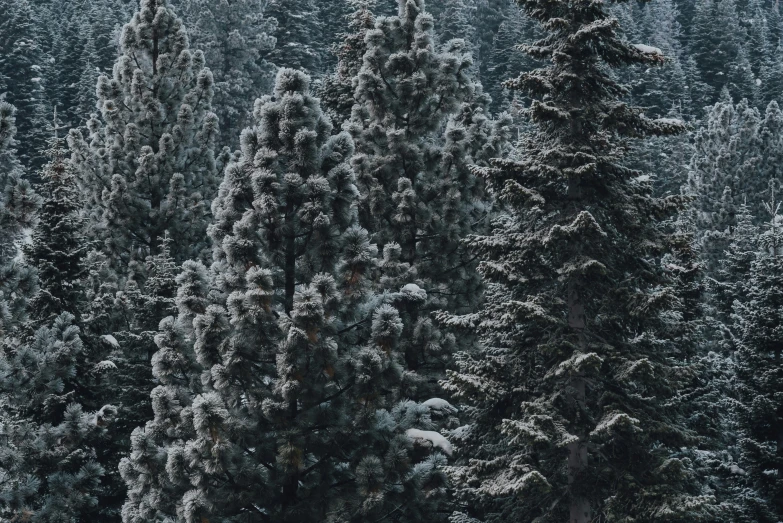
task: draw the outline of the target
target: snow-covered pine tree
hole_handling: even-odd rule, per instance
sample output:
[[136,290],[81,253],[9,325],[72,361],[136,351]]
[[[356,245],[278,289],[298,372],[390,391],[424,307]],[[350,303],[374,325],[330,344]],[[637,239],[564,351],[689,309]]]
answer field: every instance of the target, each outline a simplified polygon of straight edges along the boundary
[[688,177],[688,192],[695,198],[694,207],[697,239],[701,244],[701,251],[707,262],[706,268],[710,277],[728,243],[728,236],[736,223],[736,211],[740,204],[747,203],[752,211],[760,205],[767,183],[758,170],[762,160],[759,133],[761,118],[757,110],[749,106],[748,101],[744,100],[737,104],[719,102],[713,106],[703,127],[696,133],[694,141],[694,155],[690,163]]
[[37,290],[37,279],[34,271],[20,263],[18,244],[24,233],[35,224],[36,213],[40,205],[40,198],[34,191],[29,182],[22,177],[22,169],[15,155],[16,109],[0,96],[0,191],[0,270],[0,341],[9,342],[13,333],[26,321],[27,301]]
[[[71,314],[64,313],[55,319],[52,327],[42,327],[25,343],[12,348],[6,347],[0,357],[0,429],[4,442],[0,447],[0,515],[3,521],[36,521],[51,523],[66,521],[108,521],[100,517],[99,497],[103,488],[101,478],[105,470],[96,460],[96,448],[106,441],[106,426],[111,423],[115,409],[108,404],[95,412],[85,412],[79,403],[80,393],[76,369],[86,363],[86,354]],[[102,372],[108,369],[98,364],[93,371]]]
[[741,498],[751,519],[763,523],[773,523],[783,519],[783,327],[783,237],[781,230],[780,202],[776,199],[779,184],[778,180],[770,180],[769,202],[765,206],[769,220],[766,230],[759,238],[757,255],[750,268],[750,278],[746,276],[745,295],[734,301],[734,317],[740,342],[736,355],[740,402],[737,413],[741,428],[739,445],[741,449],[740,461],[749,478],[752,489]]
[[[730,71],[736,64],[738,52],[744,36],[740,26],[736,0],[696,0],[689,38],[689,50],[698,68],[700,78],[709,88],[708,104],[715,103],[721,90],[727,85]],[[733,91],[730,93],[738,98],[747,97],[747,93]],[[724,28],[719,32],[715,31],[716,27]]]
[[46,79],[44,73],[46,59],[35,24],[35,9],[28,0],[0,0],[0,10],[3,14],[0,24],[0,80],[0,94],[6,94],[6,100],[15,106],[18,112],[17,120],[18,136],[17,150],[19,159],[24,166],[34,171],[43,163],[39,156],[45,145],[48,138],[45,127],[50,111],[47,107],[45,96]]
[[396,16],[378,18],[374,29],[367,32],[364,58],[355,83],[355,104],[350,122],[345,125],[356,141],[356,154],[353,160],[361,196],[359,215],[361,225],[373,233],[373,240],[396,257],[398,262],[409,265],[419,289],[402,307],[405,324],[402,343],[408,369],[419,373],[424,389],[410,394],[429,394],[454,349],[455,337],[440,332],[433,323],[429,312],[439,309],[471,311],[480,300],[480,283],[472,261],[460,244],[461,239],[476,228],[486,226],[488,210],[483,184],[469,169],[470,165],[485,162],[494,154],[501,154],[508,131],[508,119],[491,120],[486,112],[487,100],[468,72],[472,63],[462,40],[453,40],[440,47],[434,42],[433,19],[426,11],[423,0],[398,0],[399,10]]
[[46,156],[49,161],[43,168],[40,177],[43,183],[39,190],[43,200],[37,216],[37,223],[32,232],[30,242],[23,246],[26,263],[35,268],[40,288],[31,301],[29,315],[35,326],[48,326],[61,314],[67,312],[74,316],[77,324],[86,303],[85,291],[82,282],[86,274],[84,260],[91,246],[86,237],[85,221],[81,214],[81,199],[72,167],[65,148],[64,139],[60,137],[60,123],[55,112],[52,131],[53,135],[49,142]]
[[213,209],[215,221],[209,228],[214,244],[212,271],[190,260],[178,278],[178,317],[163,320],[153,367],[160,385],[152,394],[155,418],[133,434],[132,453],[120,466],[130,492],[122,518],[129,523],[168,518],[184,521],[306,522],[376,520],[392,513],[397,521],[432,521],[445,489],[440,454],[428,455],[426,446],[450,449],[441,436],[423,431],[406,434],[407,429],[431,429],[431,406],[405,402],[395,405],[402,371],[396,342],[402,328],[398,311],[368,294],[376,252],[365,231],[355,227],[356,190],[349,162],[354,148],[348,133],[330,136],[331,128],[309,90],[309,77],[298,71],[283,68],[278,74],[274,95],[257,100],[254,113],[256,125],[242,133],[242,156],[228,167]]
[[[3,347],[0,357],[0,432],[4,437],[0,448],[0,518],[4,521],[37,521],[48,523],[74,521],[107,520],[100,517],[99,497],[103,487],[101,480],[104,470],[96,460],[96,448],[104,442],[115,411],[112,406],[106,405],[95,412],[85,412],[79,402],[82,388],[77,379],[77,368],[84,366],[88,359],[71,314],[64,313],[49,327],[41,327],[26,343]],[[100,373],[108,369],[99,364],[93,370]]]
[[683,384],[678,372],[683,355],[676,342],[678,296],[660,258],[673,249],[675,239],[660,227],[661,221],[676,212],[681,201],[654,197],[649,177],[623,165],[626,139],[680,133],[685,125],[677,121],[648,119],[641,110],[620,101],[626,90],[613,79],[612,69],[635,64],[660,65],[665,59],[655,48],[627,42],[618,35],[618,20],[607,14],[605,3],[582,1],[519,0],[520,7],[541,24],[547,35],[523,48],[534,57],[551,63],[508,82],[507,87],[526,91],[534,100],[528,112],[536,127],[523,136],[519,160],[496,160],[491,168],[482,170],[505,211],[489,235],[469,237],[468,246],[481,259],[480,270],[489,285],[485,308],[478,314],[441,318],[452,325],[476,329],[484,336],[478,351],[459,354],[457,370],[450,373],[446,390],[465,404],[471,423],[454,434],[464,461],[450,472],[459,488],[458,499],[473,516],[490,521],[528,521],[585,523],[591,521],[713,521],[712,498],[703,495],[687,460],[674,456],[692,437],[672,402]]
[[342,36],[342,40],[333,49],[338,61],[335,71],[324,77],[319,94],[321,98],[324,111],[329,115],[333,122],[342,122],[350,118],[352,108],[355,103],[354,94],[355,90],[354,81],[357,77],[362,65],[364,55],[367,49],[365,38],[368,31],[373,29],[375,25],[375,0],[354,0],[352,3],[355,8],[348,21],[348,29]]
[[121,55],[115,64],[112,78],[100,77],[97,88],[101,116],[88,121],[89,139],[85,139],[80,130],[72,130],[68,138],[73,163],[91,222],[90,228],[115,267],[126,269],[133,260],[143,263],[145,258],[158,252],[159,240],[167,231],[177,240],[172,246],[172,255],[177,262],[204,254],[206,248],[205,219],[217,183],[214,148],[218,133],[218,118],[211,110],[213,76],[205,66],[203,52],[190,52],[185,28],[165,0],[143,0],[138,11],[123,30],[120,45]]
[[269,90],[273,81],[274,66],[265,59],[275,46],[274,32],[277,22],[265,14],[266,0],[183,0],[178,3],[183,17],[192,27],[189,33],[192,46],[204,51],[206,59],[215,78],[213,106],[220,122],[220,146],[229,146],[232,150],[237,148],[236,138],[251,120],[251,113],[247,110],[248,102],[257,98]]
[[270,53],[269,60],[279,67],[288,67],[316,73],[321,70],[321,63],[322,53],[327,51],[318,48],[321,35],[321,28],[316,0],[269,0],[265,11],[268,16],[277,20],[277,28],[273,35],[276,40],[275,49]]

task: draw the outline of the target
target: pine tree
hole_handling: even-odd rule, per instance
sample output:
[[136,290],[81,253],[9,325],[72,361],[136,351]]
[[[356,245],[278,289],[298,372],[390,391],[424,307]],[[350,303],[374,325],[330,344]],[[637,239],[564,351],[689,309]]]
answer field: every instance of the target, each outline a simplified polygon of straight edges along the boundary
[[[76,369],[84,364],[86,354],[71,314],[64,313],[55,319],[53,326],[40,328],[32,339],[22,345],[5,348],[0,359],[0,431],[6,439],[0,449],[0,516],[5,521],[30,521],[51,522],[96,520],[99,516],[98,497],[104,470],[96,459],[96,449],[107,438],[106,429],[113,419],[115,409],[108,404],[95,412],[85,412],[79,403],[80,395]],[[95,365],[94,372],[102,372],[106,368]]]
[[45,127],[50,111],[47,107],[44,99],[46,80],[44,76],[45,55],[39,41],[40,37],[35,28],[35,18],[33,6],[26,0],[1,0],[0,5],[0,12],[5,13],[0,21],[0,94],[6,93],[6,100],[17,108],[18,147],[18,158],[24,166],[34,171],[42,164],[38,152],[44,149],[47,137]]
[[40,176],[44,183],[40,189],[43,201],[38,214],[38,221],[32,233],[31,240],[23,249],[28,264],[35,268],[40,288],[30,304],[30,316],[38,326],[49,325],[63,312],[72,313],[78,322],[86,301],[81,281],[85,275],[84,259],[91,247],[85,236],[85,221],[80,214],[81,208],[80,197],[72,167],[64,149],[64,140],[59,137],[60,123],[55,112],[52,137],[46,154],[49,159]]
[[25,232],[35,224],[36,213],[40,205],[40,198],[33,190],[29,182],[22,177],[22,171],[15,154],[16,113],[15,108],[0,97],[0,187],[2,191],[0,195],[0,341],[9,342],[12,333],[22,327],[26,319],[27,309],[27,301],[37,290],[37,279],[34,271],[20,263],[18,243]]
[[158,239],[167,232],[178,239],[172,248],[172,254],[178,263],[205,251],[205,218],[216,183],[216,170],[214,148],[218,133],[217,116],[211,112],[213,81],[211,72],[205,67],[203,53],[189,51],[185,28],[164,0],[144,0],[130,23],[125,26],[121,39],[121,55],[115,65],[112,79],[101,77],[96,85],[101,116],[88,121],[89,141],[77,130],[72,130],[68,139],[80,189],[84,195],[86,211],[91,219],[90,228],[116,267],[126,268],[134,260],[143,262],[147,255],[157,255]]
[[488,207],[482,182],[468,169],[471,164],[484,164],[494,154],[501,154],[508,134],[508,121],[505,117],[492,122],[487,113],[488,100],[468,73],[472,63],[462,40],[454,40],[439,48],[434,41],[433,21],[422,0],[400,0],[398,16],[377,18],[375,29],[366,33],[367,48],[355,84],[355,103],[351,120],[346,126],[356,141],[356,154],[353,161],[361,194],[359,217],[361,225],[373,233],[373,238],[382,250],[389,246],[399,250],[399,262],[408,264],[417,277],[414,282],[423,292],[421,299],[410,300],[403,309],[406,327],[401,340],[408,370],[416,372],[423,390],[408,392],[414,396],[431,394],[455,346],[456,338],[440,332],[429,314],[435,309],[470,311],[480,300],[481,286],[472,260],[460,245],[460,240],[471,231],[486,225]]
[[761,118],[757,110],[750,107],[746,100],[735,106],[730,103],[718,103],[710,111],[704,126],[695,134],[695,151],[689,167],[688,182],[688,191],[695,197],[697,238],[702,243],[701,252],[706,258],[708,275],[712,274],[728,243],[727,236],[736,223],[737,206],[747,201],[752,211],[759,203],[767,182],[761,181],[758,167],[761,161],[760,154],[759,130]]
[[349,16],[348,31],[342,34],[342,41],[333,48],[338,61],[335,71],[324,77],[320,95],[325,112],[330,116],[333,122],[342,122],[350,118],[352,108],[355,103],[354,95],[355,87],[353,83],[361,68],[364,55],[367,49],[366,38],[367,32],[375,27],[375,0],[361,0],[355,2],[355,11]]
[[508,88],[526,91],[534,100],[528,112],[536,127],[522,137],[519,160],[494,160],[492,168],[482,170],[506,214],[496,220],[490,234],[469,237],[469,247],[481,259],[480,270],[489,285],[486,305],[478,314],[442,317],[448,324],[479,330],[483,341],[476,351],[460,354],[446,390],[465,403],[471,424],[454,435],[464,461],[450,472],[459,489],[457,498],[477,517],[492,521],[714,521],[713,498],[702,494],[688,460],[676,454],[695,440],[672,403],[684,383],[678,375],[685,353],[677,344],[679,296],[660,260],[674,249],[675,239],[659,223],[677,210],[679,200],[655,198],[649,178],[623,165],[626,139],[679,133],[685,128],[680,121],[648,119],[641,110],[619,100],[626,90],[614,80],[610,70],[634,64],[656,66],[665,60],[655,48],[627,43],[618,34],[619,25],[602,3],[524,0],[519,5],[547,31],[543,38],[523,47],[530,55],[551,63],[508,82]]
[[270,61],[279,67],[286,67],[298,69],[315,73],[321,71],[322,63],[322,52],[319,48],[320,30],[316,0],[268,0],[266,11],[267,15],[277,20],[277,28],[274,34],[276,45],[269,57]]
[[275,20],[266,16],[264,11],[267,2],[263,0],[223,0],[216,2],[209,0],[187,0],[180,3],[184,19],[192,24],[190,34],[193,46],[204,51],[206,59],[215,77],[213,105],[220,122],[220,145],[236,148],[235,139],[251,120],[246,104],[268,90],[272,82],[273,66],[265,59],[275,46],[274,32]]
[[771,196],[766,208],[770,220],[767,230],[759,239],[759,251],[751,266],[745,289],[745,299],[734,301],[735,314],[740,340],[739,348],[736,354],[741,404],[737,413],[742,429],[740,443],[741,452],[740,460],[757,495],[748,495],[743,499],[753,520],[765,523],[779,521],[783,515],[783,422],[783,362],[781,356],[783,294],[781,287],[783,240],[780,233],[781,220],[779,213],[780,203],[776,200],[777,180],[770,181]]
[[369,521],[393,513],[397,521],[432,521],[445,490],[441,455],[428,452],[427,446],[444,444],[430,432],[405,432],[409,429],[432,428],[430,406],[398,401],[402,369],[396,343],[402,329],[399,311],[368,293],[376,251],[366,232],[354,226],[356,193],[349,161],[354,148],[347,132],[330,137],[331,128],[309,90],[310,78],[296,70],[280,69],[274,94],[258,100],[254,112],[256,125],[242,133],[242,156],[228,167],[213,209],[215,221],[209,228],[214,244],[212,269],[189,260],[178,278],[178,318],[166,318],[156,339],[159,349],[154,358],[154,372],[160,384],[152,393],[154,419],[133,433],[131,456],[120,465],[130,493],[122,515],[126,523],[168,518],[186,521]]

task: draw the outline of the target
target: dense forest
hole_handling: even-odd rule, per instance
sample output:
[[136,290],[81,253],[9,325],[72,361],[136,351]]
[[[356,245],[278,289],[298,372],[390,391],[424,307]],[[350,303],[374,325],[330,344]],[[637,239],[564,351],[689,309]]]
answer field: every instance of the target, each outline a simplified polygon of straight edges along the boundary
[[783,521],[783,65],[783,12],[773,0],[0,0],[0,522],[46,523],[109,522],[138,523],[778,523]]

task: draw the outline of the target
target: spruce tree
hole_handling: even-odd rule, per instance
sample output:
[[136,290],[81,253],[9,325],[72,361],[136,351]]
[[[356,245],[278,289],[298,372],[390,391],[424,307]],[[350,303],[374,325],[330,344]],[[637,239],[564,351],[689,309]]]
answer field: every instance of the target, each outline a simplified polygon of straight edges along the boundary
[[783,333],[780,328],[783,321],[783,294],[781,285],[783,244],[781,232],[780,204],[776,199],[778,181],[772,180],[770,184],[770,199],[766,206],[769,223],[764,234],[758,239],[758,253],[750,268],[749,276],[746,280],[744,301],[739,297],[734,303],[734,310],[740,342],[736,355],[740,397],[740,403],[737,413],[741,425],[740,460],[756,495],[745,495],[743,500],[753,521],[773,523],[783,518],[783,427]]
[[480,270],[488,285],[486,305],[477,315],[441,316],[447,323],[480,331],[483,341],[476,351],[460,354],[446,390],[467,405],[470,424],[454,434],[463,464],[451,470],[461,502],[473,517],[501,521],[713,521],[712,497],[703,496],[688,459],[675,455],[694,440],[673,402],[682,387],[680,363],[686,355],[677,342],[679,299],[660,257],[672,251],[676,239],[659,225],[679,207],[677,198],[655,198],[649,177],[624,165],[626,139],[680,133],[685,127],[680,121],[648,119],[641,110],[620,101],[627,90],[613,79],[613,69],[635,64],[653,66],[663,63],[663,55],[649,46],[630,44],[618,35],[619,24],[600,2],[519,0],[520,7],[546,30],[544,38],[523,47],[526,52],[550,63],[507,83],[508,88],[526,91],[534,100],[528,112],[536,127],[522,137],[519,160],[497,160],[483,173],[507,214],[496,220],[490,234],[469,237],[468,246],[481,259]]
[[29,242],[23,249],[28,264],[36,269],[40,289],[30,304],[30,316],[37,326],[49,325],[64,311],[75,316],[77,324],[86,303],[82,281],[85,275],[84,259],[91,247],[90,242],[86,239],[85,220],[80,214],[81,208],[80,196],[71,164],[64,148],[64,141],[59,135],[59,121],[55,112],[53,133],[46,155],[49,161],[44,167],[40,176],[43,182],[40,191],[43,201],[37,216],[38,220]]
[[215,142],[218,136],[218,118],[211,110],[213,91],[213,74],[205,67],[203,52],[190,52],[186,31],[165,0],[144,0],[131,22],[124,27],[120,44],[120,57],[115,64],[112,78],[101,76],[97,85],[100,116],[88,121],[89,138],[85,139],[80,130],[72,130],[68,139],[74,165],[93,234],[116,267],[126,269],[133,260],[143,263],[145,258],[158,252],[159,240],[167,231],[178,240],[172,247],[172,254],[178,262],[205,252],[205,217],[216,185]]
[[377,253],[366,232],[354,226],[356,190],[349,163],[354,147],[347,132],[330,137],[331,128],[309,90],[309,77],[296,70],[280,69],[274,93],[257,101],[254,113],[256,125],[242,133],[242,156],[226,168],[209,230],[214,243],[213,264],[209,272],[200,262],[188,261],[178,279],[177,318],[165,318],[156,339],[159,349],[153,360],[155,375],[161,385],[152,392],[154,419],[133,433],[131,456],[120,465],[130,493],[123,512],[124,522],[139,522],[165,518],[187,521],[277,521],[281,522],[368,521],[393,513],[396,521],[431,521],[445,490],[441,454],[428,452],[436,444],[449,451],[441,436],[421,429],[433,428],[430,406],[398,401],[402,370],[397,344],[402,327],[398,310],[369,293]]

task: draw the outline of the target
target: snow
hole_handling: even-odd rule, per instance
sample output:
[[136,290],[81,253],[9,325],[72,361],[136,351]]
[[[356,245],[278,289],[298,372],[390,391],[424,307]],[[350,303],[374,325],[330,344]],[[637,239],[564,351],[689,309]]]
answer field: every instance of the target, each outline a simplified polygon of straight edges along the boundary
[[428,400],[421,404],[435,410],[456,410],[449,402],[443,399],[439,398],[432,398]]
[[662,55],[663,53],[660,48],[655,47],[643,44],[634,44],[634,47],[639,51],[645,54],[649,54]]
[[102,335],[101,337],[104,341],[110,345],[115,348],[119,348],[120,347],[119,343],[115,337],[112,335],[108,334],[106,335]]
[[758,78],[755,80],[755,84],[758,86],[760,86],[762,84],[762,80],[759,78]]
[[400,292],[408,297],[418,300],[424,300],[428,297],[426,291],[417,285],[418,284],[410,283],[402,287]]
[[730,472],[733,474],[738,475],[746,475],[746,471],[740,467],[735,464],[732,464],[730,468]]
[[113,362],[109,360],[105,360],[100,362],[95,365],[95,370],[100,372],[117,369],[117,365]]
[[657,118],[655,121],[662,124],[671,125],[683,125],[684,122],[680,119],[674,118]]
[[439,448],[448,456],[452,456],[453,452],[452,446],[446,438],[439,433],[434,431],[427,431],[416,429],[407,429],[406,434],[411,440],[425,440],[430,442],[434,447]]

